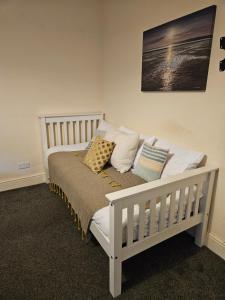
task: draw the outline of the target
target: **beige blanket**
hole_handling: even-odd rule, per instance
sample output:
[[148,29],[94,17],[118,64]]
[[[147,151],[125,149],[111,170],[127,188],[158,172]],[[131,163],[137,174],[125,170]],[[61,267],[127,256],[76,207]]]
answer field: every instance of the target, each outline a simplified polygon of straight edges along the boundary
[[62,189],[75,212],[79,217],[82,229],[86,235],[92,217],[96,211],[108,205],[108,202],[105,197],[105,194],[144,183],[146,182],[139,177],[131,173],[131,171],[122,174],[115,170],[112,166],[108,166],[104,169],[105,173],[96,175],[82,162],[87,151],[80,151],[78,152],[60,152],[49,155],[49,166],[50,182],[56,184]]

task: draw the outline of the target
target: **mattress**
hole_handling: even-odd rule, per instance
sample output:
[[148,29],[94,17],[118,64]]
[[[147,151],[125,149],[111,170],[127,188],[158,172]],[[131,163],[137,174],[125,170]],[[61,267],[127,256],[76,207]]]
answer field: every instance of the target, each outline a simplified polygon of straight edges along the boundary
[[[101,232],[109,239],[110,226],[109,225],[109,206],[106,206],[95,213],[92,220]],[[139,205],[134,205],[134,229],[133,233],[134,241],[138,239],[139,215]],[[123,208],[122,219],[122,223],[123,231],[122,235],[123,243],[126,243],[127,233],[127,210]],[[146,209],[145,212],[145,223],[144,221],[145,226],[144,235],[147,236],[149,235],[151,213],[150,209]],[[173,225],[177,222],[179,203],[180,191],[176,192],[175,206],[173,220]],[[159,224],[160,202],[156,206],[156,215],[154,227],[153,231],[156,232],[158,231]],[[170,196],[168,196],[166,201],[165,218],[165,225],[167,228],[169,218],[170,200]],[[184,218],[187,206],[188,192],[188,188],[186,188],[185,193],[185,199],[183,207],[183,211],[182,213]],[[192,195],[192,212],[193,210],[193,206],[195,198],[194,196],[196,192],[196,188],[194,188],[194,192]]]

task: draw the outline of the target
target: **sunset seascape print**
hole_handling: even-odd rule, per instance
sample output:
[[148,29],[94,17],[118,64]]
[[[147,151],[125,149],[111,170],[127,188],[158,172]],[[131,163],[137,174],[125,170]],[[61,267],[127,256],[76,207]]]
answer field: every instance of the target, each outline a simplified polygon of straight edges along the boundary
[[191,14],[146,31],[143,34],[142,76],[142,91],[205,91],[207,82],[209,63],[216,10],[214,5]]

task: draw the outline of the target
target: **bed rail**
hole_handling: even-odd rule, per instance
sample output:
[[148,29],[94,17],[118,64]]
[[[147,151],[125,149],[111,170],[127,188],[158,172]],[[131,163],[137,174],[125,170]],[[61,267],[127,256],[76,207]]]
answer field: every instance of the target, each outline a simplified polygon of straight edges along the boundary
[[[151,247],[172,236],[197,225],[195,236],[195,242],[198,246],[202,246],[205,242],[208,220],[210,206],[215,176],[217,169],[207,167],[203,167],[198,169],[187,171],[179,175],[158,180],[119,191],[105,195],[110,204],[110,235],[109,239],[110,263],[110,291],[114,297],[118,296],[121,292],[121,262]],[[138,233],[138,237],[134,239],[134,206],[139,205]],[[122,244],[122,236],[123,232],[122,221],[122,215],[125,208],[127,216],[126,237],[126,244]],[[165,212],[168,206],[168,195],[170,195],[168,220],[165,219]],[[146,207],[151,209],[146,223]],[[175,206],[177,202],[178,207],[178,211],[175,215]],[[158,226],[154,226],[158,218]],[[177,198],[177,191],[180,191]]]
[[69,145],[73,144],[77,144],[90,141],[94,135],[97,128],[100,120],[104,119],[104,114],[100,112],[94,112],[92,113],[66,114],[59,114],[45,115],[39,116],[40,121],[41,125],[41,129],[42,143],[45,166],[47,170],[47,150],[55,146]]

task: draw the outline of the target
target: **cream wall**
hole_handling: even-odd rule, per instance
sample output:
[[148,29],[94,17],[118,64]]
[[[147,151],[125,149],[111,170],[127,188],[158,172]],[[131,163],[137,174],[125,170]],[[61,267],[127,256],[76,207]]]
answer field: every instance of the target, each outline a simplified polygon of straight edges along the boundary
[[[219,49],[219,37],[225,35],[224,23],[225,15],[225,1],[221,0],[210,1],[206,0],[191,1],[187,0],[71,0],[39,0],[5,0],[0,2],[0,139],[0,183],[9,179],[43,172],[39,122],[38,124],[38,114],[53,113],[91,111],[101,110],[105,112],[108,119],[119,125],[123,124],[141,132],[150,133],[166,138],[178,144],[207,153],[209,162],[219,166],[220,170],[216,197],[213,207],[211,233],[222,242],[225,242],[225,158],[225,120],[225,74],[218,71],[219,60],[225,57],[225,52]],[[207,90],[203,93],[199,92],[141,93],[141,75],[142,31],[213,4],[218,5]],[[18,171],[17,163],[24,160],[31,162],[31,168],[26,171]]]
[[[71,112],[96,111],[100,109],[100,86],[101,30],[100,1],[96,0],[13,0],[0,1],[0,129],[0,181],[43,171],[39,124],[38,119],[38,114]],[[24,171],[19,171],[16,164],[21,161],[30,161],[32,167]]]
[[[209,162],[219,166],[220,170],[216,199],[214,204],[211,231],[220,241],[225,242],[225,118],[225,73],[218,72],[219,60],[225,57],[225,51],[219,50],[219,37],[225,35],[224,21],[225,17],[225,0],[214,1],[200,0],[196,1],[184,0],[150,0],[104,0],[104,41],[103,100],[103,107],[107,117],[113,122],[127,126],[137,130],[163,137],[183,146],[207,153]],[[141,92],[141,72],[142,38],[143,31],[184,15],[206,7],[213,4],[217,4],[217,12],[207,88],[207,92]]]

